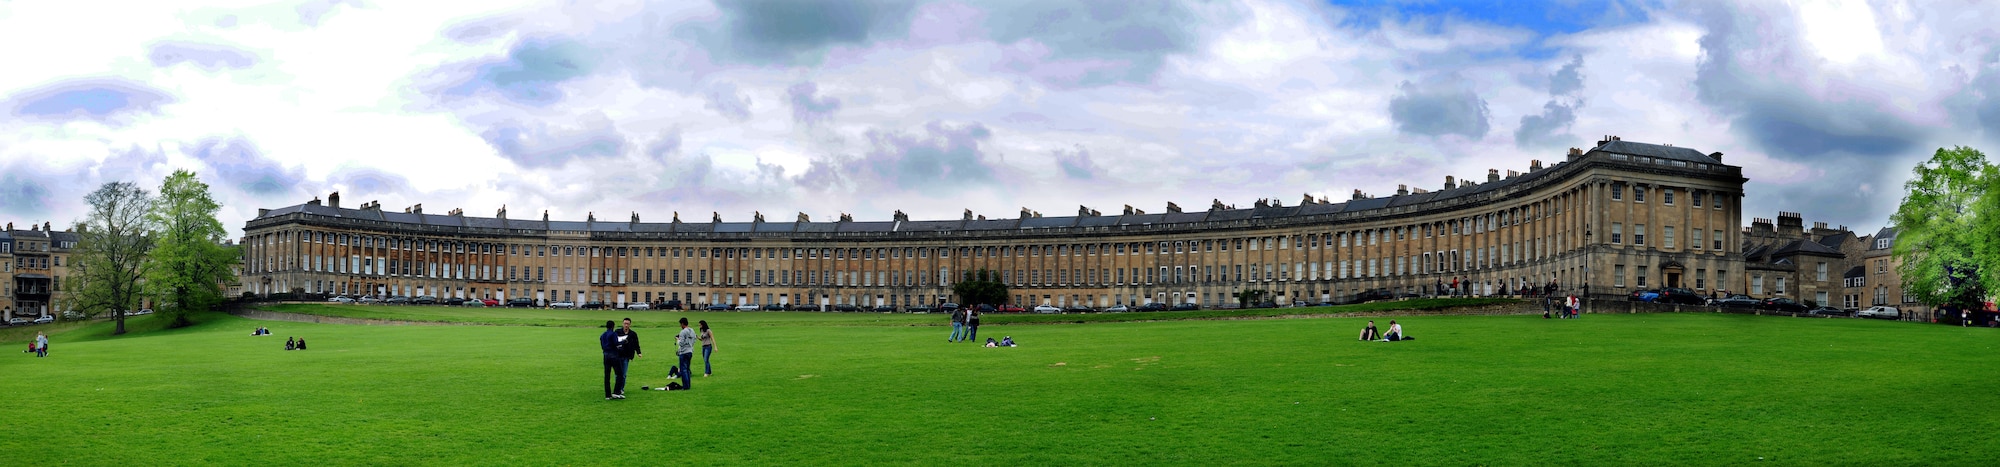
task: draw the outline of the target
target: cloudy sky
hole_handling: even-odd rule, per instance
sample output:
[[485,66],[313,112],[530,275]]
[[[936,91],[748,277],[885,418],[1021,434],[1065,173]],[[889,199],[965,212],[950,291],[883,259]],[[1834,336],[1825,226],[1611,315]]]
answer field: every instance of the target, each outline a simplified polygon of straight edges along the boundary
[[254,212],[340,191],[349,206],[376,199],[392,211],[420,203],[432,214],[454,208],[487,217],[506,204],[512,217],[601,218],[702,221],[792,217],[886,219],[897,209],[917,218],[957,218],[963,210],[1009,218],[1024,208],[1070,216],[1080,204],[1111,213],[1128,204],[1155,213],[1171,200],[1191,209],[1274,197],[1291,206],[1305,194],[1343,200],[1355,188],[1381,196],[1402,184],[1435,189],[1446,175],[1483,178],[1487,168],[1525,170],[1530,159],[1560,160],[1568,147],[1588,147],[1602,135],[1723,152],[1750,177],[1748,216],[1771,217],[1781,209],[1871,232],[1885,222],[1913,165],[1941,146],[2000,147],[2000,1],[1654,2],[1567,0],[1497,7],[1394,1],[1328,2],[943,1],[395,2],[323,0],[188,7],[196,2],[0,2],[0,220],[67,224],[84,214],[83,195],[106,180],[134,180],[151,187],[175,167],[197,170],[224,203],[224,221],[236,232]]

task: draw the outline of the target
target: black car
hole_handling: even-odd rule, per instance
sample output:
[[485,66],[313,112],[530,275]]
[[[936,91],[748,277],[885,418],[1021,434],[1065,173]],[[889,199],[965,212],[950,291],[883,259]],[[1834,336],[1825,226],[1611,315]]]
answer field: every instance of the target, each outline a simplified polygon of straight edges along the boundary
[[681,300],[676,299],[667,301],[657,309],[668,310],[683,310],[683,304]]
[[1093,312],[1094,310],[1088,306],[1076,305],[1070,305],[1062,308],[1063,312],[1068,313],[1084,313]]
[[411,303],[411,299],[409,297],[397,296],[384,300],[384,304],[397,305],[406,305]]
[[1200,309],[1199,305],[1191,303],[1181,303],[1171,307],[1170,311],[1191,311]]
[[1761,306],[1762,301],[1743,295],[1738,294],[1736,295],[1731,295],[1725,298],[1715,300],[1709,305],[1721,307],[1744,308],[1755,308]]
[[467,299],[454,297],[443,300],[445,305],[452,306],[459,306],[468,300]]
[[578,308],[583,309],[605,309],[607,305],[603,302],[599,301],[590,301],[583,304]]
[[533,307],[535,304],[533,299],[525,298],[513,298],[506,301],[506,306],[511,307]]
[[1656,303],[1669,303],[1691,305],[1702,305],[1706,302],[1705,298],[1691,290],[1683,288],[1674,288],[1671,287],[1659,289],[1659,296],[1653,301]]
[[1170,309],[1170,307],[1163,303],[1149,303],[1132,309],[1135,311],[1166,311]]
[[1356,303],[1380,300],[1386,300],[1394,298],[1394,294],[1385,289],[1374,289],[1359,293],[1355,297]]
[[1802,313],[1807,311],[1808,307],[1803,304],[1799,303],[1787,298],[1774,298],[1766,298],[1760,305],[1762,309],[1782,312],[1797,313]]
[[880,305],[873,308],[873,311],[878,312],[892,312],[896,311],[895,306],[885,305]]
[[834,311],[841,312],[857,312],[861,310],[857,306],[849,304],[841,304],[833,307]]
[[1839,316],[1844,317],[1849,315],[1848,311],[1837,308],[1828,306],[1821,306],[1807,311],[1808,314],[1819,316]]
[[775,304],[768,304],[760,308],[764,311],[783,311],[787,308],[785,305]]
[[438,303],[438,299],[431,296],[419,296],[412,299],[409,303],[419,305],[433,305]]
[[950,313],[955,312],[959,309],[959,305],[955,303],[943,303],[937,307],[936,311],[946,313]]

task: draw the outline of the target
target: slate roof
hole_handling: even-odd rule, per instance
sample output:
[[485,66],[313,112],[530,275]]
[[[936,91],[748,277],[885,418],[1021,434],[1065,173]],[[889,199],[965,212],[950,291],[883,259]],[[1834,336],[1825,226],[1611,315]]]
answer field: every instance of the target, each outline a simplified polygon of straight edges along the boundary
[[[979,231],[1162,224],[1186,224],[1323,215],[1417,205],[1493,192],[1548,177],[1569,161],[1559,161],[1550,167],[1488,182],[1467,184],[1444,190],[1352,200],[1341,203],[1196,211],[1179,213],[1169,212],[1135,215],[1037,217],[1022,219],[881,221],[877,222],[679,223],[584,222],[523,220],[407,213],[335,207],[310,203],[267,210],[260,218],[302,213],[339,218],[362,219],[399,223],[478,228],[606,232],[695,233],[750,233],[917,232],[956,230]],[[1693,149],[1620,140],[1606,142],[1590,150],[1585,156],[1603,153],[1712,164],[1721,164],[1713,158]],[[1838,248],[1851,232],[1819,241],[1817,249],[1801,245],[1793,250],[1804,253],[1821,253]],[[1875,237],[1894,239],[1894,228],[1885,228]],[[1767,244],[1763,254],[1777,251]]]
[[1842,244],[1849,240],[1856,238],[1852,232],[1844,231],[1833,235],[1829,235],[1820,239],[1818,243],[1832,249],[1838,250]]
[[1619,140],[1606,142],[1591,151],[1597,151],[1635,156],[1641,156],[1713,164],[1721,164],[1717,160],[1699,151],[1687,148],[1653,144]]
[[1865,266],[1854,266],[1848,270],[1843,274],[1843,278],[1848,278],[1865,277]]
[[1843,255],[1839,251],[1816,242],[1799,239],[1787,243],[1772,253],[1773,256],[1790,256],[1802,254],[1824,256],[1833,256],[1837,257]]

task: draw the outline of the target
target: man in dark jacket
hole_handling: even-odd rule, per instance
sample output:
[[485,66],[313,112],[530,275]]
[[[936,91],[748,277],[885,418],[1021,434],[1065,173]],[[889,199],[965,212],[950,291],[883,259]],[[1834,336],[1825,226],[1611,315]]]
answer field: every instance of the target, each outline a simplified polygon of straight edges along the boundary
[[952,333],[947,342],[959,342],[964,336],[964,322],[965,316],[964,309],[954,309],[951,313],[950,317],[952,326]]
[[[643,356],[636,331],[630,329],[631,319],[625,318],[622,326],[612,330],[614,323],[610,321],[606,322],[607,331],[600,336],[600,345],[604,355],[605,373],[605,391],[607,400],[625,399],[624,392],[630,360]],[[612,380],[612,373],[616,374],[615,389]]]

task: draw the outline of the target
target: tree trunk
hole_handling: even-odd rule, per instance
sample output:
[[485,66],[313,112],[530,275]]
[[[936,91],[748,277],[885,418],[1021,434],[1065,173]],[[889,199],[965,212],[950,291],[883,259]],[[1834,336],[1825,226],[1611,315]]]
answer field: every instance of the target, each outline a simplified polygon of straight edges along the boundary
[[123,311],[115,311],[114,322],[115,320],[115,326],[113,335],[121,335],[126,333],[125,322],[125,316]]

